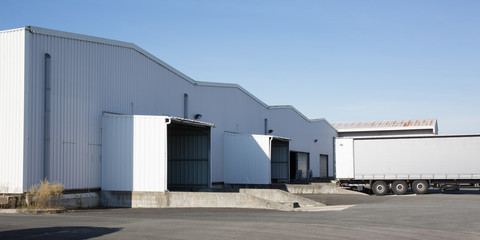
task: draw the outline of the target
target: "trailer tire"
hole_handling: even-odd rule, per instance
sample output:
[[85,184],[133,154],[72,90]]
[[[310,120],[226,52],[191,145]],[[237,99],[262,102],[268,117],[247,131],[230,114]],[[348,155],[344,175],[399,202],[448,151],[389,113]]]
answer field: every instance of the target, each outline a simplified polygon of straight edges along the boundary
[[376,181],[372,186],[372,190],[375,195],[380,196],[384,195],[388,192],[388,188],[387,184],[383,181]]
[[417,180],[413,182],[412,186],[412,190],[417,194],[423,194],[427,193],[429,187],[427,181],[421,180]]
[[396,194],[398,195],[402,195],[406,193],[408,189],[408,184],[404,181],[394,181],[392,185],[392,191]]

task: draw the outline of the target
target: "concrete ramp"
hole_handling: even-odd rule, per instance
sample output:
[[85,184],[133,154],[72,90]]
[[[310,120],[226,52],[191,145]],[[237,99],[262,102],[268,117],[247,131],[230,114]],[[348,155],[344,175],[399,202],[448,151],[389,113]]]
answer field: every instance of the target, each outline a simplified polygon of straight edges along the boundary
[[241,189],[239,193],[231,192],[131,192],[109,191],[102,191],[101,201],[103,206],[108,207],[157,208],[238,208],[265,209],[287,211],[293,211],[299,207],[320,207],[325,205],[287,192],[279,190],[271,189]]
[[366,195],[365,193],[357,192],[359,191],[347,190],[339,187],[334,183],[312,183],[308,184],[286,184],[286,189],[287,187],[288,192],[295,194],[355,194]]
[[291,193],[280,190],[274,189],[240,189],[240,193],[242,193],[257,197],[269,201],[283,203],[287,204],[290,203],[295,207],[299,206],[297,207],[312,207],[325,206],[325,205],[310,199],[305,198]]

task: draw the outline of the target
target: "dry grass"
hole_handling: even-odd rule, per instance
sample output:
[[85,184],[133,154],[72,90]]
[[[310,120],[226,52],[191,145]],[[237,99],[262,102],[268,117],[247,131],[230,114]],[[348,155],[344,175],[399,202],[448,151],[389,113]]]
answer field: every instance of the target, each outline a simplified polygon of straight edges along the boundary
[[25,200],[27,207],[30,207],[38,209],[46,209],[59,208],[61,201],[62,197],[62,193],[64,189],[63,185],[59,183],[51,183],[46,179],[37,184],[32,186],[28,192],[26,193]]

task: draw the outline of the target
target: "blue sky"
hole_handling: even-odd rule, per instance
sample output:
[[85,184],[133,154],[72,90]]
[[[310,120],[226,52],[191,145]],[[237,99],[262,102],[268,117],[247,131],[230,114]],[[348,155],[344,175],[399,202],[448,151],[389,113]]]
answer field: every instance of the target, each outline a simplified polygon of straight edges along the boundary
[[247,1],[183,1],[47,1],[0,0],[0,30],[30,25],[130,42],[134,43],[196,80],[203,81],[238,83],[269,105],[292,105],[311,118],[323,117],[331,122],[345,121],[394,120],[424,118],[438,118],[440,134],[480,133],[480,0],[444,1],[440,0],[418,1],[286,1],[279,0]]

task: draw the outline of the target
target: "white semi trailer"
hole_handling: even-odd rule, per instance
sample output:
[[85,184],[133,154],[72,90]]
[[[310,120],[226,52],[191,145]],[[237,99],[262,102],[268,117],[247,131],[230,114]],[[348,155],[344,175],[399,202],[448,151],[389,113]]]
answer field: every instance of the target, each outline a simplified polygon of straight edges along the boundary
[[390,189],[396,194],[404,194],[410,187],[416,194],[425,194],[429,188],[435,188],[443,190],[456,190],[460,188],[480,188],[480,135],[437,135],[433,136],[372,137],[335,138],[336,176],[338,184],[345,187],[351,187],[358,190],[370,187],[375,195],[385,195]]

